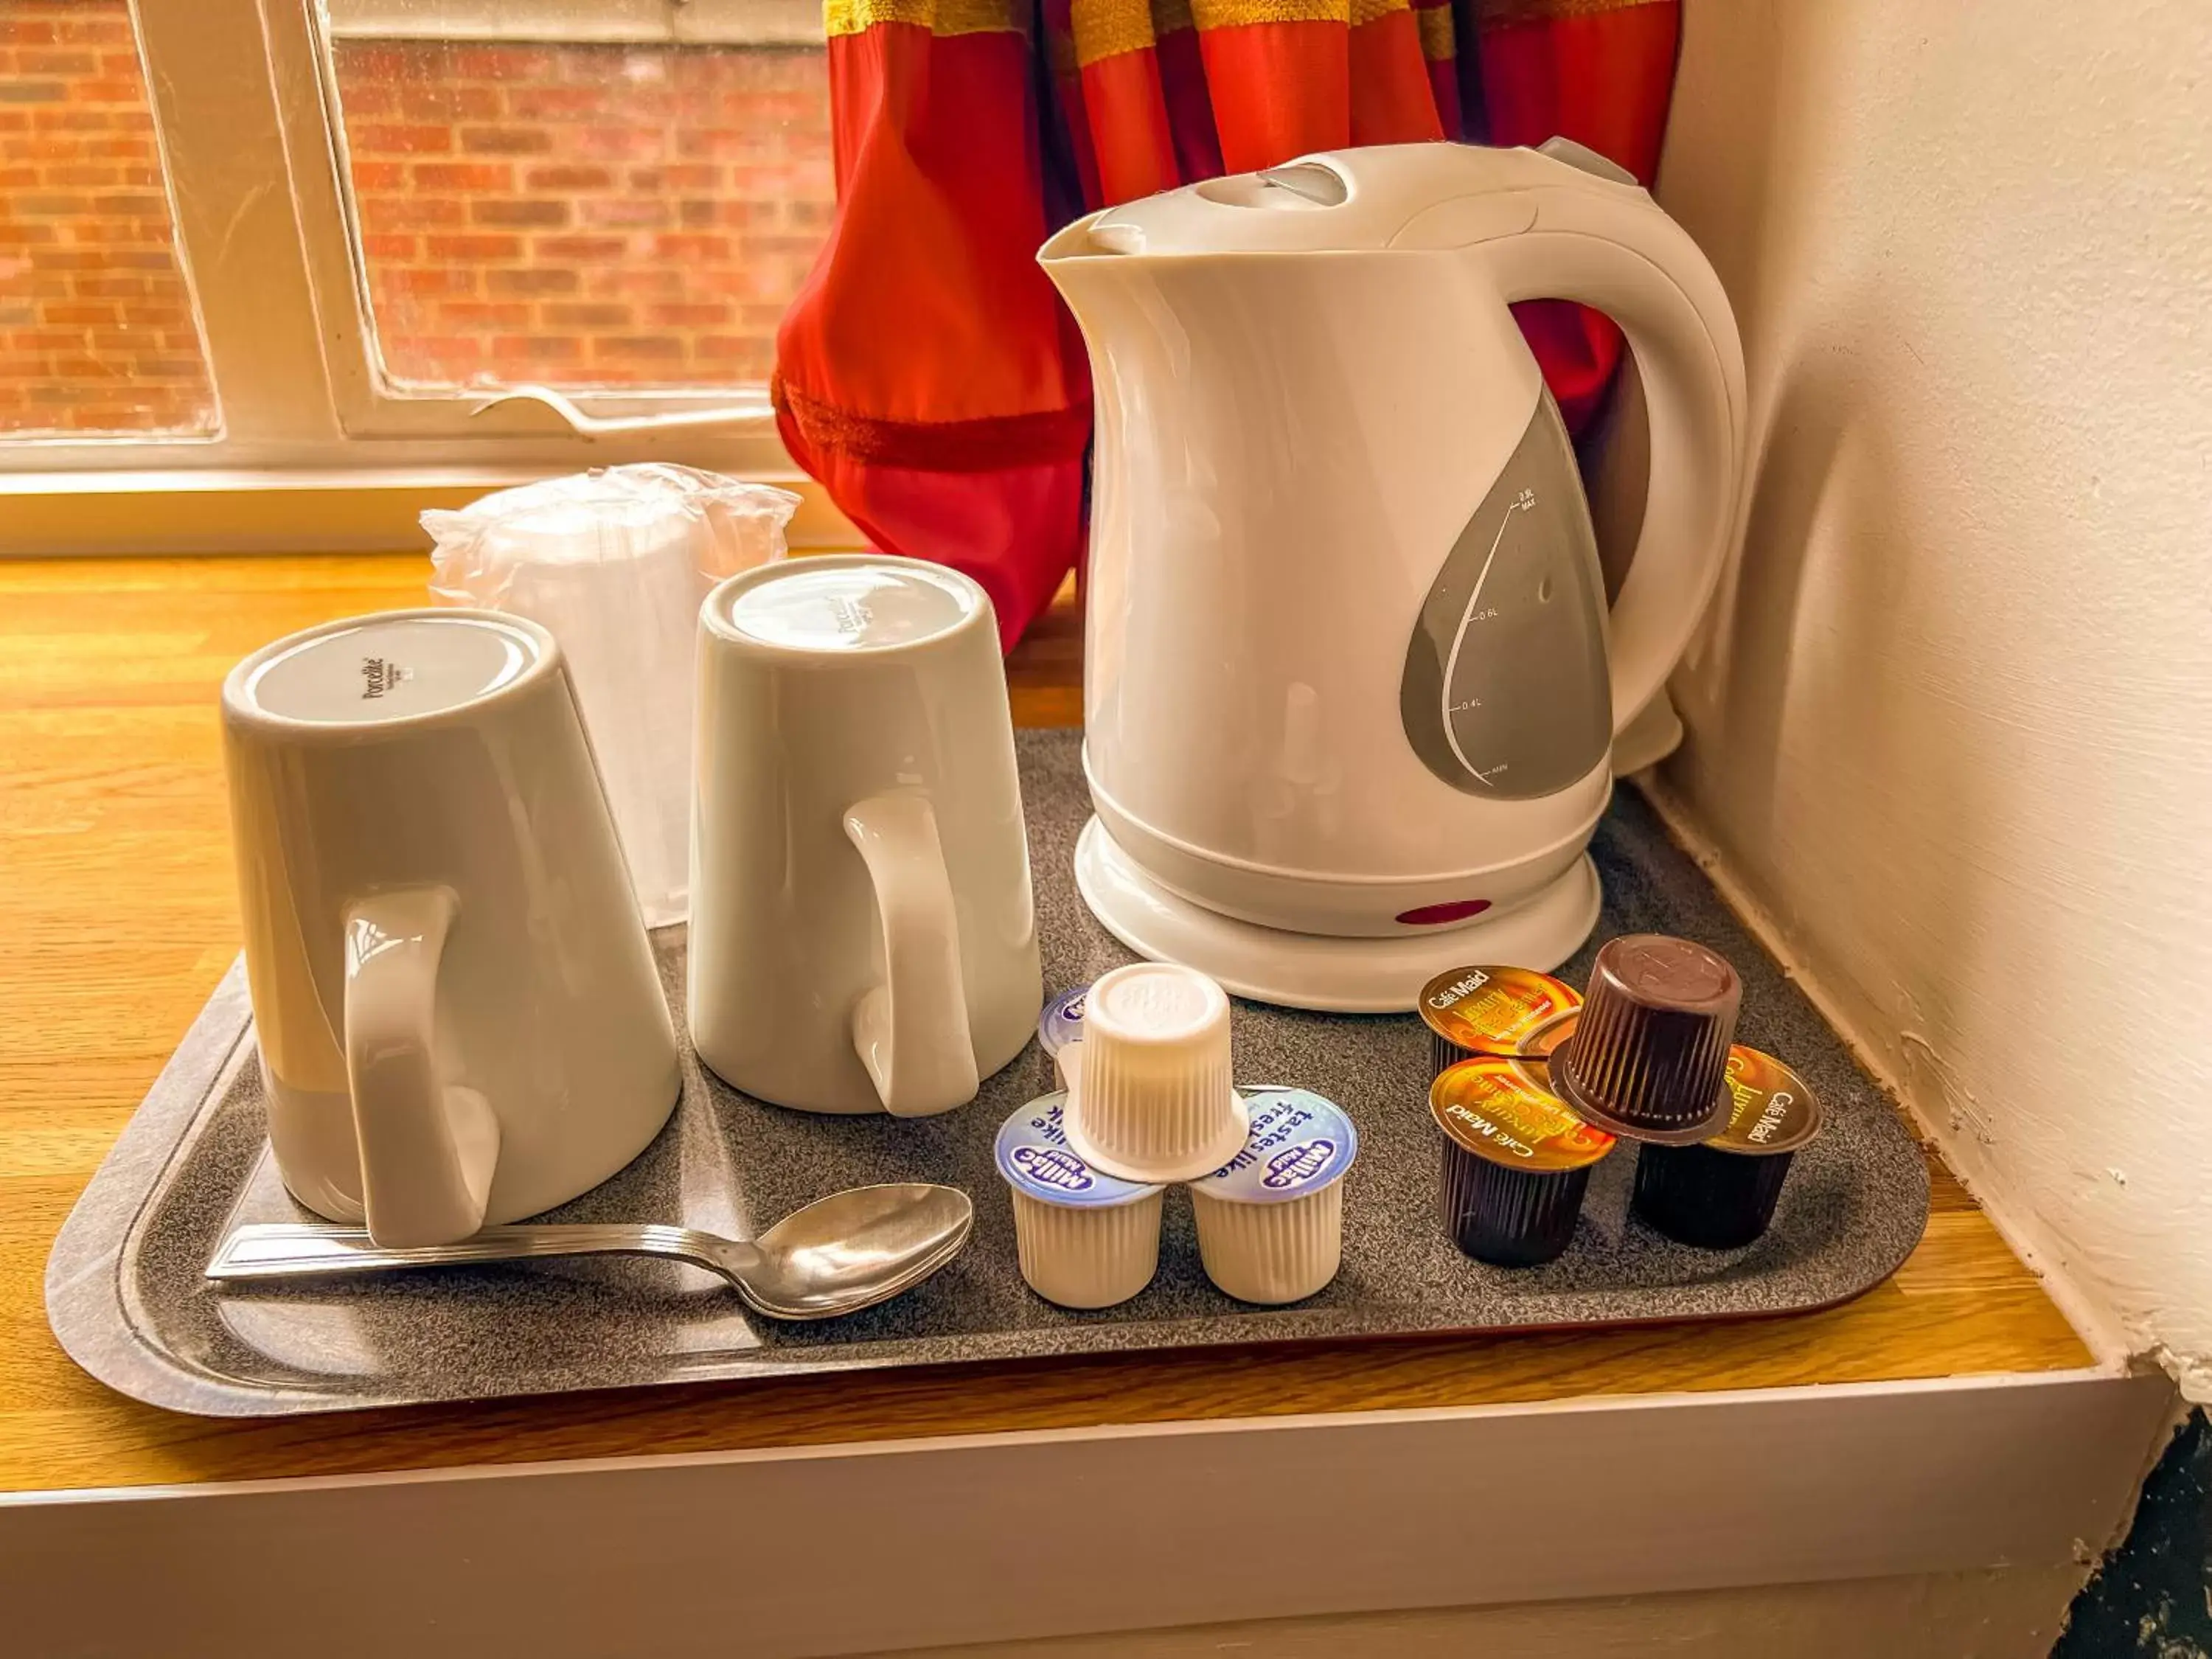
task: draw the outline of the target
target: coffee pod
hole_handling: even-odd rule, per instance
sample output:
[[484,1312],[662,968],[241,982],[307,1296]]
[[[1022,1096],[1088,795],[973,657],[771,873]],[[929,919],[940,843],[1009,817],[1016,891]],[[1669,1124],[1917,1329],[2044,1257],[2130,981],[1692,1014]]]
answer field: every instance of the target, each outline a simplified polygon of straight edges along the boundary
[[1244,1302],[1275,1305],[1316,1294],[1336,1275],[1341,1259],[1343,1179],[1357,1156],[1357,1134],[1348,1116],[1333,1103],[1303,1089],[1257,1091],[1249,1098],[1250,1127],[1243,1147],[1226,1165],[1190,1186],[1202,1262],[1209,1279],[1225,1293]]
[[1460,1062],[1433,1080],[1431,1112],[1443,1133],[1441,1184],[1443,1225],[1463,1253],[1500,1267],[1535,1266],[1559,1257],[1571,1242],[1592,1168],[1613,1150],[1616,1138],[1587,1124],[1544,1087],[1524,1064],[1500,1057],[1480,1056]]
[[1771,1221],[1795,1153],[1819,1133],[1823,1115],[1816,1097],[1796,1074],[1771,1055],[1738,1045],[1731,1048],[1727,1064],[1727,1085],[1732,1099],[1727,1121],[1713,1137],[1702,1144],[1683,1146],[1645,1146],[1639,1153],[1632,1206],[1637,1215],[1660,1232],[1683,1243],[1713,1249],[1739,1249],[1762,1236]]
[[1123,1182],[1092,1168],[1066,1146],[1064,1121],[1065,1095],[1054,1093],[1033,1101],[1005,1121],[995,1140],[995,1162],[1012,1194],[1019,1271],[1032,1290],[1047,1300],[1070,1309],[1101,1309],[1127,1300],[1145,1288],[1157,1270],[1164,1190],[1160,1186]]
[[1727,959],[1692,941],[1655,933],[1617,936],[1599,950],[1573,1035],[1550,1056],[1548,1085],[1582,1119],[1619,1135],[1663,1145],[1689,1144],[1705,1139],[1729,1109],[1725,1067],[1741,1001],[1741,980]]
[[1433,1077],[1461,1060],[1476,1054],[1519,1055],[1547,1054],[1551,1046],[1543,1036],[1559,1032],[1560,1018],[1580,1006],[1583,998],[1572,986],[1552,975],[1516,967],[1474,966],[1452,969],[1431,980],[1422,989],[1417,1008],[1430,1033]]
[[1140,963],[1112,970],[1096,981],[1085,1000],[1080,1066],[1070,1075],[1065,1128],[1070,1147],[1093,1168],[1125,1180],[1152,1183],[1191,1181],[1224,1166],[1244,1144],[1249,1125],[1246,1106],[1231,1085],[1230,1009],[1227,996],[1215,981],[1194,969],[1170,963]]

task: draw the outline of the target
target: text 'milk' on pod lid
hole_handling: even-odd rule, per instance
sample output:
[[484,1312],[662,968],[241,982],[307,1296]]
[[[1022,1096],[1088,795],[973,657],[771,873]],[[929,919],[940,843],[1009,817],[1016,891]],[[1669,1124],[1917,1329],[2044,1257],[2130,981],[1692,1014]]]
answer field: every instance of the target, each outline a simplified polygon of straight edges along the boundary
[[1772,1155],[1800,1149],[1819,1133],[1823,1115],[1816,1096],[1793,1071],[1772,1056],[1739,1044],[1731,1047],[1727,1065],[1727,1085],[1732,1099],[1728,1123],[1704,1144],[1717,1151],[1756,1155]]
[[1039,1042],[1047,1056],[1056,1055],[1064,1046],[1081,1040],[1085,1005],[1090,988],[1088,984],[1074,987],[1058,994],[1045,1004],[1039,1018]]
[[1568,1171],[1594,1164],[1611,1152],[1616,1137],[1584,1122],[1512,1060],[1479,1055],[1453,1066],[1436,1079],[1431,1091],[1431,1114],[1441,1128],[1461,1147],[1504,1165],[1542,1171]]
[[1223,1168],[1190,1184],[1210,1197],[1237,1202],[1270,1203],[1299,1198],[1323,1188],[1348,1171],[1357,1155],[1357,1134],[1348,1116],[1336,1104],[1307,1090],[1291,1088],[1249,1092],[1249,1127],[1244,1148]]
[[1067,1146],[1062,1121],[1066,1094],[1057,1091],[1030,1102],[1004,1121],[995,1140],[994,1155],[1000,1175],[1018,1191],[1046,1203],[1068,1207],[1107,1207],[1133,1202],[1161,1190],[1158,1186],[1122,1180],[1092,1167]]
[[1461,1048],[1478,1053],[1513,1054],[1533,1051],[1523,1047],[1528,1036],[1582,1005],[1582,994],[1564,981],[1534,970],[1508,966],[1476,966],[1451,969],[1433,978],[1423,988],[1417,1006],[1422,1018],[1433,1032]]

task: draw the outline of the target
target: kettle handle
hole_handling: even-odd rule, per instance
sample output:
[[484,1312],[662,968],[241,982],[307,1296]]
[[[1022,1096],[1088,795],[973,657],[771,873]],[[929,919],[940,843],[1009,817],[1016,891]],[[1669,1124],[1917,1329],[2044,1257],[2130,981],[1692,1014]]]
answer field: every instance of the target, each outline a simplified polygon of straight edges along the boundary
[[1739,333],[1720,280],[1689,235],[1641,189],[1586,175],[1529,191],[1537,207],[1531,228],[1470,246],[1505,303],[1547,298],[1577,301],[1603,312],[1624,330],[1641,374],[1650,417],[1650,487],[1637,550],[1610,616],[1612,714],[1616,735],[1654,698],[1687,647],[1735,543],[1747,423],[1745,377]]

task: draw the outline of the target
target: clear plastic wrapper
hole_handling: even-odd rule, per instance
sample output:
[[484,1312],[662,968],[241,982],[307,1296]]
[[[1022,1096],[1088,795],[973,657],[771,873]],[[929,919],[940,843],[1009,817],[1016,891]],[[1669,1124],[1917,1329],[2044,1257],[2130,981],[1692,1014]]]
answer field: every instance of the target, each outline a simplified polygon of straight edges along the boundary
[[424,512],[421,521],[434,540],[431,592],[440,603],[491,608],[528,617],[550,629],[565,652],[647,925],[680,921],[687,910],[689,815],[697,612],[707,591],[723,578],[786,554],[785,528],[799,501],[791,492],[681,466],[655,463],[595,470],[493,493],[462,509]]

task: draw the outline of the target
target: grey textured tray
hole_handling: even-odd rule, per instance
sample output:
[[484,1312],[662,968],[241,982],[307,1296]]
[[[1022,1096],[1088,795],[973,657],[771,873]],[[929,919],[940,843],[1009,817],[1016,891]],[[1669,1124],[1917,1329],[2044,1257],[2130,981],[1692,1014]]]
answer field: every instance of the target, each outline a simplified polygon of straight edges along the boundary
[[[634,1164],[555,1218],[672,1221],[742,1235],[836,1188],[872,1181],[929,1179],[964,1186],[978,1200],[974,1242],[955,1265],[901,1300],[840,1322],[788,1327],[750,1317],[716,1279],[682,1265],[613,1260],[441,1271],[272,1290],[210,1285],[201,1270],[228,1228],[240,1221],[301,1218],[268,1158],[243,973],[234,966],[73,1212],[48,1262],[48,1316],[70,1354],[109,1385],[160,1407],[216,1416],[273,1415],[626,1385],[1110,1350],[1772,1315],[1827,1306],[1866,1291],[1896,1270],[1923,1232],[1929,1193],[1923,1158],[1897,1117],[1807,1002],[1753,944],[1633,792],[1620,791],[1593,848],[1606,892],[1598,937],[1652,929],[1697,937],[1732,957],[1746,980],[1742,1040],[1784,1056],[1823,1096],[1827,1132],[1797,1158],[1771,1232],[1748,1249],[1715,1255],[1672,1244],[1626,1218],[1627,1148],[1599,1167],[1574,1246],[1553,1265],[1510,1272],[1471,1263],[1443,1237],[1436,1214],[1437,1152],[1425,1105],[1426,1036],[1412,1017],[1328,1016],[1237,1005],[1239,1075],[1304,1083],[1345,1105],[1361,1131],[1361,1158],[1348,1178],[1343,1271],[1316,1297],[1285,1310],[1250,1309],[1215,1291],[1200,1272],[1187,1193],[1170,1191],[1158,1278],[1134,1301],[1095,1314],[1062,1312],[1030,1294],[1017,1273],[1010,1206],[992,1164],[992,1137],[1006,1115],[1051,1086],[1050,1065],[1033,1043],[966,1109],[926,1121],[814,1116],[760,1105],[688,1065],[684,1098],[669,1128]],[[1129,956],[1094,922],[1073,890],[1072,847],[1086,811],[1075,732],[1023,733],[1021,752],[1048,987],[1086,981]],[[661,938],[664,976],[680,1006],[681,930]],[[1580,983],[1589,948],[1561,971]]]

